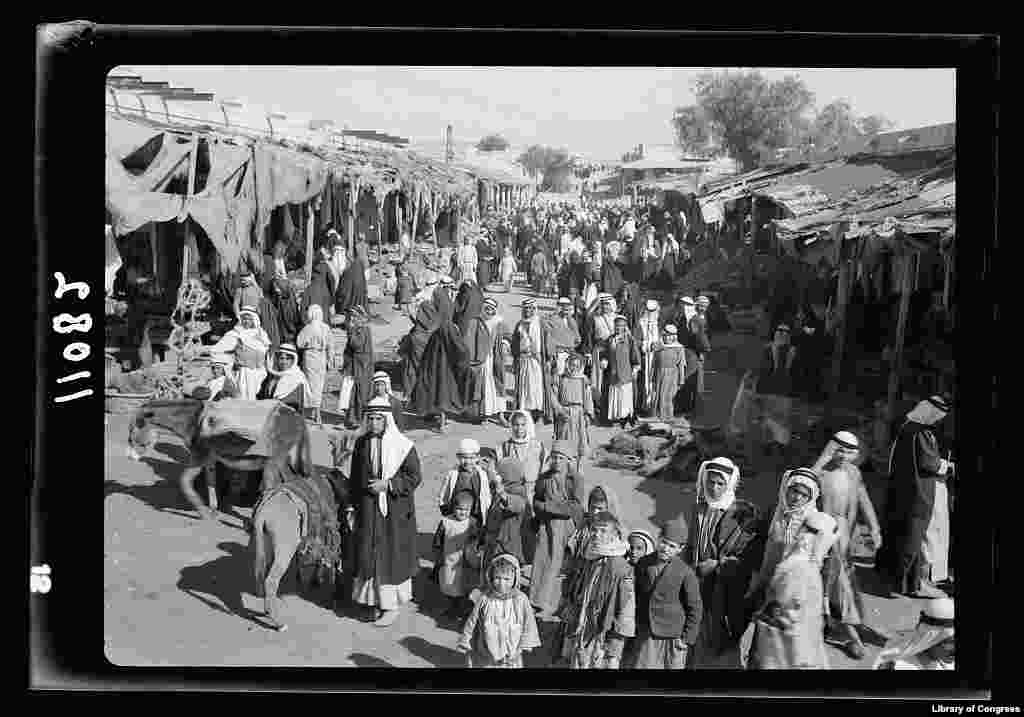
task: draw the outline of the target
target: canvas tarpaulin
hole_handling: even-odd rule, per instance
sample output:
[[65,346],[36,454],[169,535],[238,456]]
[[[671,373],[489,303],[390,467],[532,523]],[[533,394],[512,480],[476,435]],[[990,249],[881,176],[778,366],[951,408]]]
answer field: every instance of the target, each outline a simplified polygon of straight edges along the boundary
[[270,221],[273,209],[286,203],[297,204],[312,200],[322,192],[328,177],[328,164],[321,160],[305,156],[285,148],[258,144],[253,150],[254,158],[255,197],[257,208],[255,235],[260,237]]

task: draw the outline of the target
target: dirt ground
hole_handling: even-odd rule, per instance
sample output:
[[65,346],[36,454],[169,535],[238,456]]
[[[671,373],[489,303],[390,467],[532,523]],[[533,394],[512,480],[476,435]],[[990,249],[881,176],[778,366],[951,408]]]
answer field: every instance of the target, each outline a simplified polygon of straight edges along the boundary
[[[423,481],[416,494],[421,572],[414,582],[414,600],[391,627],[381,629],[334,608],[330,593],[299,595],[293,569],[283,580],[283,615],[290,628],[284,632],[271,631],[259,618],[264,602],[256,598],[247,538],[238,516],[251,514],[251,507],[243,507],[213,523],[198,520],[174,485],[184,457],[184,447],[174,436],[162,436],[149,456],[136,463],[126,456],[128,417],[110,414],[106,428],[104,614],[105,653],[117,665],[262,666],[455,667],[465,664],[455,649],[456,625],[440,617],[440,599],[426,578],[430,568],[430,541],[440,517],[436,504],[442,473],[455,464],[454,447],[461,438],[472,437],[485,446],[497,446],[507,435],[503,428],[454,422],[445,436],[422,424],[408,430],[422,461]],[[604,482],[618,492],[626,525],[649,530],[693,506],[693,486],[597,467],[587,462],[584,467],[586,483]],[[706,394],[696,424],[722,424],[727,420],[741,373],[755,364],[762,339],[753,335],[729,334],[712,338],[716,348],[707,361]],[[883,640],[913,628],[924,601],[873,596],[873,571],[863,567],[858,572],[864,589],[865,621],[874,629],[865,636],[868,656],[857,663],[830,646],[832,666],[839,669],[868,669]],[[387,353],[412,325],[386,302],[371,305],[373,338],[380,352]],[[779,473],[767,467],[763,472],[744,476],[739,494],[768,511],[774,507]],[[520,317],[521,289],[506,295],[492,284],[506,322]],[[318,465],[329,465],[328,428],[312,429],[313,457]],[[527,666],[546,666],[554,623],[541,625],[545,647],[527,657]],[[594,427],[591,436],[594,446],[607,442],[614,429]],[[538,425],[538,437],[550,445],[553,428]],[[553,307],[553,299],[540,299],[541,308]]]

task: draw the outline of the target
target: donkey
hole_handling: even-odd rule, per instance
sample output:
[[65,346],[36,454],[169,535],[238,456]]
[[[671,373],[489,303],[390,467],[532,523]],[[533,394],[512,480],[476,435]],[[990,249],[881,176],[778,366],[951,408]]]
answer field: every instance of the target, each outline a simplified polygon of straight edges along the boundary
[[[259,441],[262,447],[259,454],[251,450],[255,442],[230,433],[204,435],[202,431],[204,414],[209,404],[198,399],[185,398],[174,400],[151,400],[138,409],[129,429],[128,455],[137,461],[155,443],[157,430],[164,430],[180,437],[189,453],[189,462],[179,480],[179,488],[201,517],[209,520],[216,519],[218,511],[214,465],[220,463],[233,470],[246,471],[262,471],[261,492],[265,492],[286,480],[289,471],[308,478],[313,470],[309,431],[303,415],[275,400],[275,406],[268,406]],[[205,469],[209,506],[204,506],[193,487],[194,479]]]

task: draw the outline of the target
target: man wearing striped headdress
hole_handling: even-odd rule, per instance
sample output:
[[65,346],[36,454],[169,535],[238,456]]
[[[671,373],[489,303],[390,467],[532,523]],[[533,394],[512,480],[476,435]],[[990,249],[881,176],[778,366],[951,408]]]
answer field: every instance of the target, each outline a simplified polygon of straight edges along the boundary
[[821,508],[837,521],[837,540],[824,564],[823,577],[829,617],[831,622],[828,640],[839,646],[853,659],[862,659],[866,652],[856,627],[863,622],[863,607],[856,579],[856,571],[852,561],[852,546],[853,532],[861,512],[868,523],[875,548],[880,548],[882,539],[878,519],[856,463],[859,451],[859,439],[850,431],[840,431],[834,435],[813,467],[820,472]]
[[279,348],[276,354],[275,368],[270,369],[256,397],[258,400],[277,399],[286,405],[290,406],[301,414],[310,399],[310,388],[304,373],[298,368],[298,352],[294,345],[289,343],[283,343]]
[[604,372],[607,366],[608,342],[615,331],[613,299],[610,294],[604,293],[599,295],[596,311],[588,317],[580,349],[581,353],[590,357],[590,381],[593,392],[596,415],[604,416]]
[[927,598],[941,598],[945,595],[937,585],[948,580],[949,534],[949,508],[946,481],[955,474],[955,466],[948,453],[946,458],[941,457],[935,426],[950,412],[950,402],[944,396],[932,396],[918,404],[908,415],[893,444],[889,465],[889,489],[886,502],[885,543],[876,557],[876,567],[893,592]]
[[481,420],[489,418],[500,425],[506,425],[502,413],[506,408],[504,381],[504,367],[502,350],[503,326],[497,314],[498,303],[489,297],[483,301],[482,311],[469,322],[463,338],[467,349],[468,368],[463,405],[470,415]]
[[533,298],[527,298],[522,301],[523,317],[511,336],[510,345],[515,367],[517,409],[530,411],[535,421],[548,410],[547,403],[547,383],[545,379],[544,367],[549,361],[546,352],[549,342],[545,325],[537,315],[536,302]]

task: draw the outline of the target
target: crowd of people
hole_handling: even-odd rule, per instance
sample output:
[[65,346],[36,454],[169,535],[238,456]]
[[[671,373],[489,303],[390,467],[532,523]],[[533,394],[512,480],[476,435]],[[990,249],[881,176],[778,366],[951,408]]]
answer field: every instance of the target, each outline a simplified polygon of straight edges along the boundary
[[[457,646],[472,667],[522,667],[523,653],[543,646],[537,620],[558,625],[547,647],[554,664],[575,668],[722,669],[828,669],[827,641],[857,660],[866,655],[860,630],[865,620],[852,554],[855,525],[865,521],[878,554],[877,570],[891,592],[931,599],[917,637],[881,653],[878,668],[949,669],[953,663],[952,601],[948,567],[949,515],[946,482],[956,469],[948,452],[943,459],[934,427],[950,412],[949,398],[933,395],[911,412],[893,444],[885,515],[877,516],[859,472],[859,439],[848,430],[835,434],[814,465],[784,471],[771,516],[736,495],[741,478],[736,462],[724,455],[700,464],[694,510],[665,523],[658,536],[628,527],[611,485],[587,485],[583,468],[590,451],[590,425],[632,426],[642,414],[666,421],[696,411],[716,320],[709,296],[681,296],[670,306],[648,297],[660,286],[670,291],[690,260],[686,246],[697,238],[685,211],[553,206],[488,214],[484,238],[467,237],[452,255],[450,272],[429,273],[421,290],[406,265],[398,267],[394,302],[413,324],[399,345],[404,402],[394,395],[389,374],[376,371],[366,309],[365,260],[325,246],[303,303],[307,325],[276,342],[263,327],[265,295],[246,279],[237,300],[238,324],[213,347],[216,395],[279,399],[297,408],[319,407],[327,368],[339,365],[324,316],[346,315],[341,406],[350,426],[361,426],[348,483],[347,523],[354,546],[350,596],[379,627],[393,624],[418,570],[415,492],[423,479],[416,447],[403,433],[407,414],[437,418],[441,432],[450,416],[500,423],[510,437],[493,449],[468,438],[459,444],[455,466],[442,476],[432,577],[462,631]],[[800,356],[819,326],[802,310],[779,319],[749,388],[766,401],[764,424],[783,430],[791,399],[810,364]],[[518,277],[532,285],[537,296],[523,298],[521,319],[507,322],[488,290],[497,277],[506,292]],[[554,424],[553,444],[545,446],[533,429],[541,421]],[[556,312],[541,316],[537,299],[557,295]]]
[[[574,442],[557,438],[547,447],[536,436],[530,410],[514,411],[508,438],[497,447],[482,447],[473,438],[460,441],[454,467],[442,474],[437,503],[442,517],[434,534],[432,581],[448,601],[445,615],[458,621],[457,647],[471,667],[522,668],[525,653],[544,647],[553,665],[581,669],[829,669],[826,643],[837,645],[855,660],[866,655],[859,631],[865,621],[852,556],[853,530],[863,518],[878,552],[877,571],[892,592],[930,599],[915,634],[882,651],[874,664],[877,669],[953,669],[954,663],[953,605],[948,580],[948,513],[938,493],[956,466],[938,455],[934,427],[951,409],[944,397],[932,396],[910,413],[892,448],[892,492],[884,516],[877,517],[857,467],[859,442],[848,430],[834,434],[815,464],[783,472],[776,507],[769,516],[739,496],[740,470],[726,455],[701,463],[694,508],[665,523],[657,537],[644,530],[629,530],[613,486],[585,479]],[[393,624],[418,570],[414,492],[423,480],[415,445],[395,426],[393,403],[380,395],[368,403],[364,432],[357,440],[348,488],[347,519],[356,545],[351,597],[379,627]],[[538,626],[544,621],[556,626],[547,634]]]

